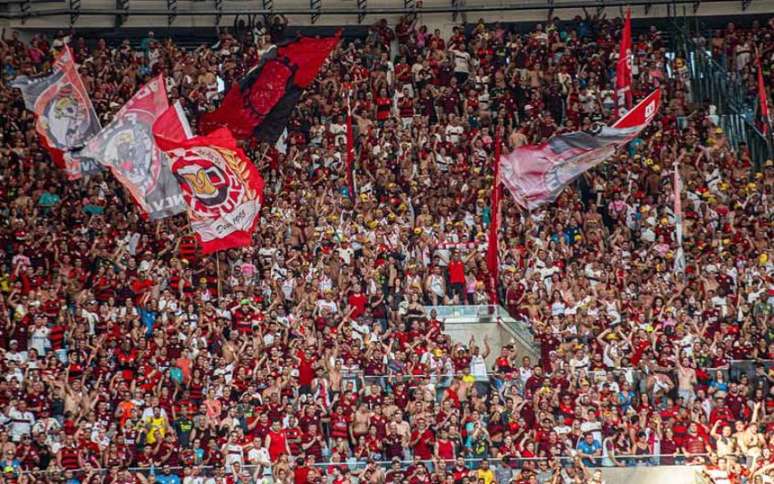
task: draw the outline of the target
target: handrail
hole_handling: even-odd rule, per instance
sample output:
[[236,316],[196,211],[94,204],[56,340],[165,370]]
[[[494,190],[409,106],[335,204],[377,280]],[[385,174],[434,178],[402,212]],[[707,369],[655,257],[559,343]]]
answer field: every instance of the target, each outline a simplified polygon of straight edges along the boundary
[[[466,465],[479,464],[483,461],[491,463],[502,463],[512,468],[517,464],[529,462],[556,461],[562,464],[578,461],[579,455],[570,453],[570,455],[549,457],[514,457],[492,458],[462,458]],[[631,460],[644,463],[652,462],[646,467],[657,467],[662,464],[653,464],[652,460],[688,458],[707,458],[711,454],[704,453],[685,455],[681,453],[674,454],[613,454],[614,459]],[[130,472],[142,472],[157,475],[164,467],[175,472],[182,471],[187,468],[194,468],[200,471],[210,471],[223,469],[219,466],[197,465],[190,466],[165,466],[131,467],[125,468]],[[452,466],[456,460],[446,460],[424,459],[408,460],[398,459],[396,460],[372,460],[371,462],[381,467],[388,467],[396,463],[400,464],[402,469],[411,465],[424,464],[436,465],[442,463]],[[345,461],[336,462],[316,462],[312,465],[319,468],[338,467],[347,467],[364,468],[368,461]],[[240,470],[253,471],[263,469],[266,475],[271,475],[271,467],[267,465],[244,464],[240,466]],[[86,468],[68,469],[74,473],[84,473],[89,471],[99,474],[108,473],[109,469],[101,468]],[[591,468],[615,468],[619,466],[596,463],[585,466]],[[20,474],[29,475],[49,474],[49,470],[25,471]],[[591,458],[596,461],[603,461],[607,456],[602,455]]]
[[[706,48],[695,43],[690,31],[673,20],[673,28],[675,32],[676,51],[684,55],[690,71],[690,80],[693,92],[694,102],[708,97],[718,110],[718,123],[735,149],[742,143],[747,143],[757,172],[765,161],[774,157],[774,148],[771,141],[758,128],[754,122],[757,102],[748,95],[749,91],[736,74],[717,62]],[[696,32],[701,31],[700,21],[696,18]]]
[[[405,373],[390,373],[371,375],[367,375],[363,369],[352,370],[346,369],[341,371],[342,379],[349,380],[362,378],[371,380],[376,379],[401,379],[406,380],[436,378],[460,378],[469,375],[461,372],[448,372],[413,374]],[[774,359],[739,359],[729,360],[729,365],[718,367],[698,367],[693,369],[706,372],[725,371],[732,369],[734,367],[738,368],[744,365],[757,365],[761,364],[774,366]],[[595,378],[605,376],[610,373],[619,374],[642,371],[637,367],[618,367],[598,370],[584,369],[580,371],[590,378]],[[487,376],[491,379],[501,379],[505,381],[516,379],[511,372],[505,373],[492,370],[487,370]],[[665,373],[677,372],[677,368],[668,368]]]

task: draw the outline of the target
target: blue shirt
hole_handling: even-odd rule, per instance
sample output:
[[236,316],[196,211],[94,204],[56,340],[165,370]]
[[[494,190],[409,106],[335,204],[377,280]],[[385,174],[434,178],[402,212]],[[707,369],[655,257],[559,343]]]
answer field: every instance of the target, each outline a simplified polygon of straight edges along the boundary
[[[602,446],[598,440],[594,440],[589,444],[584,438],[578,443],[577,450],[585,454],[592,455],[597,451],[601,450]],[[586,465],[593,465],[592,460],[584,458],[582,462]]]
[[180,478],[175,474],[165,475],[167,474],[160,474],[155,477],[157,482],[161,484],[180,484],[181,482]]
[[146,334],[148,335],[152,334],[153,328],[158,314],[154,311],[148,310],[143,308],[139,308],[138,310],[141,320],[146,327]]

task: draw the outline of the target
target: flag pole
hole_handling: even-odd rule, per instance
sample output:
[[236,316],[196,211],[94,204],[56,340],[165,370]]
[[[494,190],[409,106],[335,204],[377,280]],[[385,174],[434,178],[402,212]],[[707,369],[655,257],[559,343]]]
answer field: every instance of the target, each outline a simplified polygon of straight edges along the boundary
[[216,252],[215,254],[216,260],[217,282],[217,289],[218,299],[222,299],[222,281],[220,265],[220,252]]
[[495,126],[495,143],[493,177],[493,185],[491,199],[491,207],[489,231],[487,245],[487,268],[489,273],[491,288],[490,299],[495,306],[499,304],[498,286],[499,276],[499,245],[498,241],[499,223],[499,208],[501,195],[500,168],[501,146],[502,144],[500,126]]
[[685,271],[685,259],[683,247],[683,236],[682,217],[683,219],[681,196],[682,188],[682,184],[680,176],[679,166],[681,159],[677,158],[674,163],[674,177],[673,179],[674,203],[675,235],[677,249],[674,258],[674,272],[678,274],[682,277]]
[[345,177],[347,185],[347,190],[350,199],[354,205],[356,202],[356,195],[354,187],[354,171],[353,167],[355,155],[354,150],[354,136],[352,124],[351,96],[352,92],[350,89],[347,93],[347,108],[346,131],[346,149],[345,168],[346,172]]
[[763,119],[763,128],[768,150],[767,156],[772,156],[772,152],[774,149],[774,125],[770,113],[768,101],[768,97],[765,86],[765,81],[763,77],[763,69],[758,48],[756,45],[755,52],[755,58],[757,74],[757,84],[759,101],[760,115]]
[[616,104],[615,111],[617,116],[620,116],[623,107],[627,111],[632,108],[632,70],[631,66],[632,62],[631,15],[631,8],[628,8],[624,22],[619,50],[619,56],[616,65]]

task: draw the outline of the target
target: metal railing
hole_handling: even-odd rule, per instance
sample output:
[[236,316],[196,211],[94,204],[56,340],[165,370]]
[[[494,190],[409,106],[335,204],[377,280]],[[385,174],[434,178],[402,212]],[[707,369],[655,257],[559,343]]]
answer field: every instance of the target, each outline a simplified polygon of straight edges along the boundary
[[[399,371],[376,375],[368,375],[362,370],[342,370],[342,382],[354,382],[357,389],[362,385],[377,384],[387,391],[387,387],[397,383],[420,384],[424,382],[435,385],[436,390],[443,390],[455,380],[463,378],[467,374],[454,371],[414,374]],[[601,370],[582,369],[570,372],[570,377],[583,379],[593,386],[598,386],[606,382],[610,373],[616,377],[616,384],[622,378],[633,384],[633,389],[640,394],[646,392],[640,386],[652,373],[636,367],[621,367]],[[744,375],[751,379],[755,378],[757,370],[763,370],[764,374],[774,367],[774,360],[766,359],[747,359],[743,360],[731,360],[728,365],[719,367],[700,367],[695,369],[705,374],[709,382],[715,380],[717,371],[723,375],[723,382],[735,381]],[[487,381],[499,392],[504,392],[507,387],[515,386],[519,392],[524,392],[523,382],[515,372],[502,373],[493,369],[487,373]],[[677,368],[669,367],[655,372],[668,375],[674,379],[673,384],[677,384]],[[443,394],[437,393],[436,400],[440,401]]]
[[511,318],[509,314],[503,307],[496,305],[440,305],[436,306],[424,306],[425,313],[429,315],[432,310],[435,310],[439,320],[472,319],[480,319],[484,318],[495,319]]
[[[654,467],[662,465],[689,465],[700,460],[705,461],[711,456],[705,453],[691,455],[650,453],[652,454],[617,454],[612,456],[622,465],[615,466],[608,456],[603,455],[582,459],[584,467],[591,469],[601,469],[619,467],[633,467],[637,466]],[[322,470],[325,475],[329,469],[335,468],[358,474],[370,464],[385,470],[405,470],[412,466],[423,465],[427,468],[434,469],[443,466],[450,471],[454,466],[457,460],[425,459],[406,459],[396,458],[391,460],[383,460],[355,461],[347,459],[341,461],[315,462],[312,467]],[[578,463],[579,455],[574,449],[569,455],[546,457],[463,458],[464,466],[470,471],[476,471],[484,460],[496,469],[506,470],[512,473],[523,468],[525,464],[538,465],[542,462],[555,463],[560,467],[568,467]],[[169,475],[173,474],[182,477],[187,469],[196,470],[196,475],[206,477],[233,474],[233,469],[226,470],[224,466],[193,465],[189,466],[165,466],[129,467],[124,469],[132,473],[138,473],[148,476]],[[247,472],[250,476],[268,478],[272,483],[273,472],[271,463],[239,465],[239,472]],[[84,476],[90,473],[94,475],[104,475],[110,473],[110,469],[99,467],[72,469],[68,470],[76,476]],[[38,477],[49,475],[53,472],[46,470],[32,471],[26,470],[18,473]],[[692,464],[701,469],[701,465]]]
[[[483,1],[454,3],[435,1],[409,7],[404,5],[367,7],[359,9],[354,7],[354,3],[350,6],[327,6],[291,7],[277,5],[270,9],[246,2],[229,2],[225,8],[192,7],[176,9],[178,17],[252,15],[283,15],[287,16],[334,15],[350,16],[355,18],[359,15],[400,15],[449,13],[453,14],[476,13],[480,14],[515,11],[577,9],[586,8],[590,10],[602,7],[615,8],[643,6],[648,8],[659,6],[694,5],[694,0],[522,0],[520,1],[488,2]],[[15,4],[20,5],[13,11],[0,13],[0,18],[12,20],[34,18],[65,16],[77,13],[80,16],[110,15],[151,16],[167,16],[170,12],[170,8],[131,7],[130,9],[86,8],[75,9],[68,5],[53,7],[34,8],[24,11],[20,8],[25,2],[8,2],[9,6]],[[704,3],[731,3],[730,0],[704,0]]]
[[[674,23],[673,47],[676,55],[683,57],[689,70],[692,102],[699,103],[707,100],[717,108],[718,124],[734,148],[739,149],[743,143],[747,146],[757,171],[765,161],[774,157],[774,148],[769,140],[758,128],[755,123],[756,109],[756,98],[737,72],[728,69],[725,65],[712,57],[712,53],[705,46],[699,45],[694,41],[694,35],[698,35],[702,28],[698,20],[686,21],[680,26],[677,19]],[[691,23],[695,31],[691,31]]]
[[472,324],[495,323],[501,325],[510,336],[513,341],[521,344],[524,348],[537,355],[537,349],[530,323],[513,318],[505,308],[499,305],[440,305],[438,306],[425,306],[424,311],[429,316],[434,309],[439,320],[443,320],[447,324]]

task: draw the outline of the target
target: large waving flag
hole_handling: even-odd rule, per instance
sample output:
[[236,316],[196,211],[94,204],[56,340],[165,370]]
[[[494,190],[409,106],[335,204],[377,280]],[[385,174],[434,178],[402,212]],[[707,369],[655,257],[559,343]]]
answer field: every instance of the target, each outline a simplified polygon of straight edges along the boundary
[[[21,90],[26,108],[36,114],[35,128],[41,143],[47,150],[55,164],[61,168],[65,168],[65,159],[69,153],[80,148],[100,130],[100,124],[86,89],[79,74],[70,49],[66,45],[55,61],[52,74],[42,78],[30,79],[25,76],[18,76],[11,85]],[[88,159],[83,163],[89,163]]]
[[628,9],[624,25],[616,69],[616,87],[617,103],[619,108],[623,108],[630,109],[632,105],[632,49],[631,26],[631,9]]
[[316,38],[304,37],[279,47],[271,49],[262,56],[258,65],[251,69],[238,85],[234,85],[227,93],[222,104],[216,111],[203,114],[200,119],[200,131],[209,132],[220,127],[228,127],[237,139],[245,139],[254,135],[260,140],[274,144],[285,129],[290,115],[301,95],[302,90],[313,82],[326,58],[339,42],[339,34],[334,37]]
[[179,183],[183,198],[186,203],[191,224],[204,254],[251,245],[253,232],[259,219],[263,195],[264,181],[253,163],[237,145],[236,140],[227,128],[222,128],[206,135],[185,139],[170,135],[168,126],[181,116],[181,111],[171,108],[154,123],[153,134],[160,148],[166,152],[171,160],[171,169]]
[[611,127],[603,126],[592,132],[572,132],[551,137],[547,142],[539,145],[525,145],[501,158],[500,175],[502,181],[519,205],[530,210],[555,200],[564,188],[581,174],[605,160],[614,153],[616,149],[635,138],[652,120],[660,108],[660,90],[656,90],[639,103]]
[[[122,184],[142,210],[152,219],[158,219],[183,212],[187,208],[178,183],[171,171],[166,154],[157,147],[152,131],[154,123],[169,107],[164,77],[158,76],[146,84],[125,104],[108,125],[86,144],[77,156],[71,157],[70,171],[89,174],[89,170],[77,165],[80,158],[92,159],[109,169]],[[166,124],[168,136],[184,139],[191,137],[185,118],[177,117],[175,122]]]

